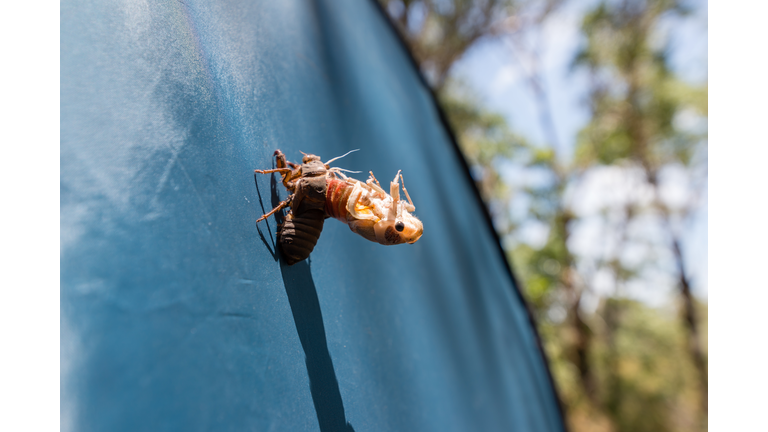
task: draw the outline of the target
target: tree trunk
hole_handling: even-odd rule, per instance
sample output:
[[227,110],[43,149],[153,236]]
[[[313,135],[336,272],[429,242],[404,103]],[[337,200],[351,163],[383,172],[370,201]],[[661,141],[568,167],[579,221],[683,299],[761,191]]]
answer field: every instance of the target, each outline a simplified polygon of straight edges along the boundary
[[589,354],[592,343],[592,334],[591,330],[581,317],[580,308],[580,293],[576,301],[572,302],[569,314],[571,318],[571,325],[576,335],[573,347],[573,360],[579,372],[579,376],[582,387],[587,397],[595,406],[599,406],[599,404],[596,380],[590,363]]
[[705,416],[708,412],[708,375],[707,366],[701,346],[697,319],[694,300],[691,291],[678,238],[673,236],[673,248],[678,269],[680,291],[683,302],[683,308],[684,324],[687,331],[687,347],[692,360],[697,370],[701,397],[700,404]]

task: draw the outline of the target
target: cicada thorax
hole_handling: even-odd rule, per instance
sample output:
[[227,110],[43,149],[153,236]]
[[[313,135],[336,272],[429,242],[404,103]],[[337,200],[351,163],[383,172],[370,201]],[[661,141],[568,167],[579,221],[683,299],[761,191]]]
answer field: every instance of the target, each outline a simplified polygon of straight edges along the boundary
[[[349,212],[348,208],[355,186],[347,181],[328,175],[327,184],[326,204],[325,209],[328,216],[332,217],[348,225],[352,231],[370,241],[376,242],[380,242],[376,235],[375,228],[375,221],[370,219],[361,219],[353,217]],[[351,204],[355,207],[357,211],[366,212],[364,203],[355,202]]]
[[326,170],[320,159],[307,161],[305,156],[305,160],[302,166],[302,175],[294,181],[294,194],[291,204],[291,209],[278,233],[278,240],[287,264],[291,265],[308,257],[314,248],[318,240],[324,224],[327,186],[326,181]]

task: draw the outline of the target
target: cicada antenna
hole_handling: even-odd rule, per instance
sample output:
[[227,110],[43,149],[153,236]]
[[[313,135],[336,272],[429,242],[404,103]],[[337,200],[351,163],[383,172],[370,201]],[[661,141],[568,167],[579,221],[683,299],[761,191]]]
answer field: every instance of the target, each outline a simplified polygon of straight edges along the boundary
[[329,166],[330,163],[334,161],[344,157],[353,152],[358,151],[361,149],[356,149],[348,152],[343,155],[336,157],[332,159],[325,163],[326,166]]
[[352,173],[361,173],[361,171],[355,171],[341,168],[337,167],[335,167],[331,169],[333,170],[337,170]]
[[345,175],[344,176],[343,172],[358,173],[360,173],[360,171],[353,171],[337,167],[331,167],[333,168],[328,168],[328,171],[338,174],[341,178],[346,180],[349,177]]

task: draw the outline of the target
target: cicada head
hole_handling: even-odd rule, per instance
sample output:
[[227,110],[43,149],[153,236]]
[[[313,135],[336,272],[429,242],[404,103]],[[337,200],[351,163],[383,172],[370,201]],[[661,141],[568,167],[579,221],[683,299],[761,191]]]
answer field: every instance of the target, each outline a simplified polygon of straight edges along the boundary
[[[393,245],[405,243],[413,244],[423,235],[423,224],[419,219],[409,213],[406,209],[402,209],[400,216],[393,219],[382,219],[373,225],[377,240],[380,244],[389,245]],[[407,204],[404,201],[400,204]]]
[[385,193],[371,172],[371,178],[365,183],[357,182],[348,202],[348,209],[351,219],[349,223],[351,229],[355,232],[369,240],[385,245],[393,245],[405,243],[413,244],[423,235],[423,223],[409,212],[416,210],[403,184],[403,189],[408,200],[401,200],[399,192],[401,176],[399,171],[390,185],[390,194]]

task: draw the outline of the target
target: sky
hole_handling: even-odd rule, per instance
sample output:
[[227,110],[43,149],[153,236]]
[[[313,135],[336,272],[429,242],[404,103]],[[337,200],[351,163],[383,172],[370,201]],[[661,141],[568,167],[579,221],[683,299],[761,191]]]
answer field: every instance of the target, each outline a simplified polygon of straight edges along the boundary
[[[539,57],[554,123],[559,150],[566,155],[572,153],[577,132],[587,123],[589,114],[585,106],[587,83],[584,74],[570,70],[570,64],[581,41],[579,34],[580,20],[584,12],[597,3],[593,0],[574,0],[567,3],[550,18],[539,36],[541,50]],[[477,43],[455,66],[451,73],[474,88],[489,108],[505,116],[513,130],[535,143],[547,142],[539,120],[536,102],[526,82],[524,68],[530,67],[530,60],[517,51],[509,41],[496,40]],[[693,13],[685,19],[666,20],[659,29],[660,35],[669,37],[673,71],[686,80],[696,83],[706,83],[708,70],[708,9],[706,1],[689,1]],[[694,294],[705,300],[708,295],[707,273],[708,223],[706,191],[691,223],[684,228],[683,245],[686,264],[692,276]],[[648,273],[645,286],[630,287],[629,295],[653,305],[663,305],[674,295],[674,283],[664,271]],[[605,191],[617,182],[615,170],[604,169],[591,176],[585,195],[585,211],[596,210],[607,199]],[[585,253],[594,252],[600,243],[600,231],[587,221],[574,236],[574,248]],[[527,242],[545,241],[546,231],[532,225],[524,235]],[[682,199],[685,192],[673,182],[667,193],[672,199]],[[685,181],[680,171],[668,171],[670,178]],[[671,257],[662,253],[657,259],[671,261]],[[648,229],[653,224],[649,222],[645,228],[641,225],[638,230]],[[605,293],[611,289],[605,286]]]

